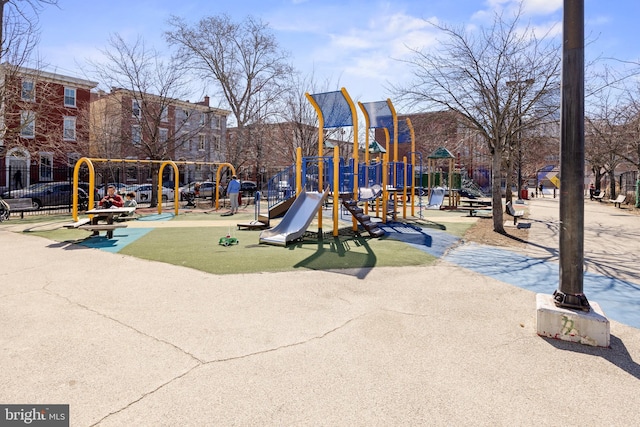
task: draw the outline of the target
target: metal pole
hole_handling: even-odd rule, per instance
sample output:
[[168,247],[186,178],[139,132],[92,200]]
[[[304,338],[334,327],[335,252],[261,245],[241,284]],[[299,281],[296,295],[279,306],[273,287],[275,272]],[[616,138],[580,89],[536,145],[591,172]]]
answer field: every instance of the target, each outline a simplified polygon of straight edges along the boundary
[[584,196],[583,191],[584,169],[584,0],[564,0],[563,36],[562,98],[561,105],[560,200],[560,258],[559,289],[554,292],[554,299],[556,306],[587,311],[591,309],[583,290],[584,238]]

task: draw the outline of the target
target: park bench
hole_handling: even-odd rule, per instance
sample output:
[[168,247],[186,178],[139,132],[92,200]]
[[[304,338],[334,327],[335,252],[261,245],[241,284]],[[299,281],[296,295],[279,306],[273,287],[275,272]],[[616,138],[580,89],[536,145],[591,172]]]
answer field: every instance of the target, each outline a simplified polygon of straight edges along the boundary
[[517,219],[523,217],[525,211],[521,210],[517,210],[517,212],[513,207],[511,201],[508,201],[506,205],[506,212],[514,218],[514,225],[517,225]]
[[18,212],[21,214],[21,218],[24,218],[24,212],[35,210],[33,206],[33,202],[31,198],[19,198],[15,199],[5,199],[5,201],[10,207],[10,213]]
[[93,231],[93,235],[98,235],[100,231],[106,231],[109,239],[113,238],[113,231],[118,228],[125,228],[128,226],[125,224],[86,224],[76,227],[79,229],[87,230],[89,231]]
[[88,224],[91,222],[90,218],[84,218],[72,223],[64,224],[63,227],[66,228],[72,229],[73,228],[77,228],[84,225]]
[[593,199],[600,201],[602,201],[605,195],[605,191],[604,190],[600,190],[598,194],[593,196]]
[[616,199],[610,199],[607,201],[614,204],[614,207],[617,207],[616,206],[621,208],[621,204],[626,201],[626,195],[622,194],[619,194]]

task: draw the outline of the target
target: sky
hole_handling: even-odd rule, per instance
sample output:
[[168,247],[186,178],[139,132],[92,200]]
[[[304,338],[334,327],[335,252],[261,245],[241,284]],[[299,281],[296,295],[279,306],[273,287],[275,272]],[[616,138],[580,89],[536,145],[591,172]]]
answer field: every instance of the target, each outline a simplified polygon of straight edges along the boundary
[[[329,90],[338,90],[344,86],[354,101],[370,102],[391,99],[390,84],[404,84],[411,81],[412,69],[403,61],[410,57],[410,49],[438,49],[438,34],[429,22],[479,27],[490,24],[495,11],[513,9],[518,2],[513,0],[258,0],[221,1],[217,0],[58,0],[58,7],[46,6],[40,13],[39,23],[41,32],[38,53],[47,70],[82,78],[91,78],[88,60],[100,61],[111,34],[117,34],[132,42],[140,35],[147,45],[168,52],[162,33],[169,29],[167,21],[172,14],[193,23],[204,17],[226,13],[238,22],[249,15],[260,18],[269,25],[281,47],[290,53],[292,65],[304,74],[312,73],[317,82],[329,82]],[[603,56],[633,61],[640,60],[640,46],[636,30],[640,16],[640,2],[636,0],[585,0],[585,36],[588,42],[585,51],[586,59]],[[525,0],[525,17],[533,26],[561,33],[563,0]],[[212,86],[204,91],[213,98],[219,99],[219,95]]]

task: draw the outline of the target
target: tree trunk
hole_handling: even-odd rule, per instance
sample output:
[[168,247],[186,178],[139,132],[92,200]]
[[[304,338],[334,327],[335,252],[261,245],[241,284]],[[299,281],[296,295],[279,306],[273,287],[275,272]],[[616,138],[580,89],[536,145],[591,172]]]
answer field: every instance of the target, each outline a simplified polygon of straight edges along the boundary
[[[515,167],[515,163],[513,153],[511,153],[507,162],[506,172],[507,171],[505,182],[505,202],[513,202],[513,195],[512,191],[513,183],[513,172]],[[518,195],[516,198],[520,197]]]
[[608,172],[610,183],[610,190],[609,199],[613,199],[617,196],[616,191],[615,172],[616,171],[612,169],[612,170]]
[[158,206],[158,197],[159,197],[157,189],[158,183],[158,176],[159,166],[153,162],[151,166],[152,192],[151,193],[150,207],[154,208]]
[[493,217],[494,231],[503,234],[505,233],[503,221],[502,196],[501,195],[501,165],[502,161],[501,150],[495,149],[492,155],[492,213]]

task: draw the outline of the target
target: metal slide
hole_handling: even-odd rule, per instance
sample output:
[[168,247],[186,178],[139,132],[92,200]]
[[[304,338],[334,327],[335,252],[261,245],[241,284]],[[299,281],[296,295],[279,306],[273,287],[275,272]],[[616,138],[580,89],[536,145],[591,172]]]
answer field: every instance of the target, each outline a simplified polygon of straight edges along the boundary
[[324,201],[329,195],[328,189],[323,193],[302,191],[297,197],[278,225],[271,229],[265,230],[261,232],[259,242],[262,243],[284,246],[302,236],[308,227]]
[[432,189],[428,204],[425,209],[441,209],[444,200],[445,194],[445,189],[441,187],[437,187]]

